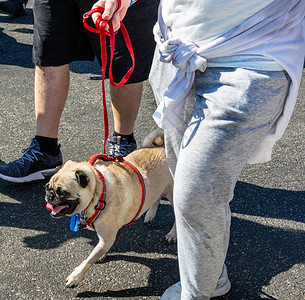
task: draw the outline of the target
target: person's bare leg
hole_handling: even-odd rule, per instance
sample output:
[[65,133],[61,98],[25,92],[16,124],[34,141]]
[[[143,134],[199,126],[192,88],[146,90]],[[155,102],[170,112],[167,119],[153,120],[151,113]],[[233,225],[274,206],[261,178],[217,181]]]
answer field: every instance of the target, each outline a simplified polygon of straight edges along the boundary
[[115,87],[111,86],[110,89],[112,105],[112,110],[114,121],[114,130],[118,133],[124,135],[130,135],[133,131],[139,108],[141,100],[142,94],[143,83],[141,82],[139,83],[130,84],[120,87]]
[[68,94],[69,86],[69,64],[57,67],[40,67],[36,66],[35,71],[35,100],[36,122],[36,135],[46,137],[57,138],[60,119]]

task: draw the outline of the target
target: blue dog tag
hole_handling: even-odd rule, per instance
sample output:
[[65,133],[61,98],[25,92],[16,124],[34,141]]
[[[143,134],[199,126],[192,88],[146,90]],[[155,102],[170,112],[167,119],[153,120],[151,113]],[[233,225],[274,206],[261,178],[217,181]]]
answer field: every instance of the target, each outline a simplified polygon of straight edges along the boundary
[[80,214],[75,214],[71,216],[70,225],[70,227],[71,231],[75,232],[79,231],[79,229],[78,225],[81,218]]

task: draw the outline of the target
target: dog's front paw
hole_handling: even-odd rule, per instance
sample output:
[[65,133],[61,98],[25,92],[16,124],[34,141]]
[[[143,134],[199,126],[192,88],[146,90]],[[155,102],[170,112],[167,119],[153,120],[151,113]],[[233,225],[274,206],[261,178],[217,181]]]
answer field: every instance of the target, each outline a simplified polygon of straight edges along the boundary
[[67,288],[71,288],[75,287],[80,283],[84,276],[79,268],[75,268],[73,272],[66,278],[66,283],[65,283]]

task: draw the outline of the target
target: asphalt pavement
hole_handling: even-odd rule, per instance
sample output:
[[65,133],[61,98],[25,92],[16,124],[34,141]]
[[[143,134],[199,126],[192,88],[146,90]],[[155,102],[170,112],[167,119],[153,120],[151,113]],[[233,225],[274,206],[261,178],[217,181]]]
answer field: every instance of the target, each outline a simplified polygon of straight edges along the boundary
[[[179,280],[176,245],[164,245],[163,238],[170,229],[174,220],[173,212],[167,201],[161,202],[155,222],[145,226],[142,218],[133,225],[120,230],[116,240],[105,262],[96,264],[91,268],[79,286],[73,289],[65,289],[65,279],[70,273],[91,251],[97,242],[96,234],[86,229],[74,234],[69,228],[69,218],[52,219],[45,208],[44,195],[44,185],[47,181],[22,184],[14,184],[0,180],[0,299],[54,300],[69,299],[144,299],[157,300],[167,287]],[[226,263],[232,285],[231,293],[219,299],[237,300],[264,299],[298,300],[305,299],[305,165],[304,156],[305,124],[305,81],[303,80],[297,105],[289,127],[283,137],[276,145],[272,161],[266,164],[247,166],[238,180],[232,205],[232,220],[231,239]],[[32,0],[27,7],[27,16],[15,18],[0,13],[0,92],[1,105],[0,128],[0,165],[20,157],[22,149],[27,147],[35,133],[35,119],[33,95],[34,74],[31,59],[33,28]],[[81,161],[86,160],[92,155],[102,151],[103,125],[101,98],[101,72],[96,62],[79,62],[71,64],[71,88],[61,122],[59,137],[65,162],[69,159]],[[136,139],[139,143],[151,129],[156,128],[151,116],[155,108],[154,96],[147,81],[135,130]],[[112,118],[109,112],[111,130]]]

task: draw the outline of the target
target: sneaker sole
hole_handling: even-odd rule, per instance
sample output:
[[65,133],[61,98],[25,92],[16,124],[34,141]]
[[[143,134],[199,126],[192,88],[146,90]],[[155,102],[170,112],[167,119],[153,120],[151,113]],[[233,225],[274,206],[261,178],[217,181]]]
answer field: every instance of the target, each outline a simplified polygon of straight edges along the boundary
[[11,177],[1,174],[0,173],[0,178],[2,178],[4,180],[16,183],[24,183],[33,181],[38,180],[43,180],[47,177],[51,177],[55,172],[56,169],[54,167],[53,169],[49,169],[36,172],[31,174],[24,177]]
[[226,294],[230,291],[231,287],[231,284],[229,280],[228,280],[226,284],[224,286],[217,289],[213,292],[212,297],[213,298],[222,296]]

